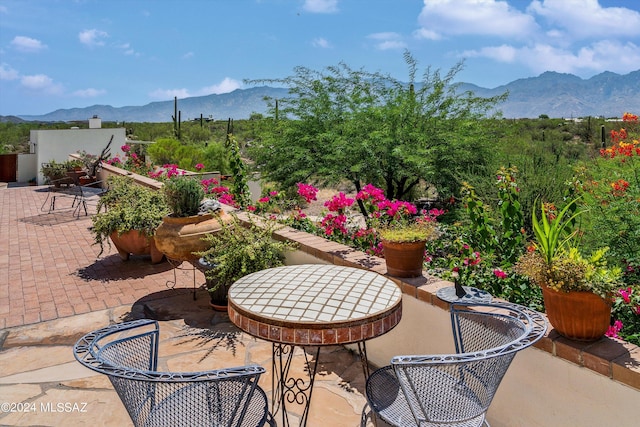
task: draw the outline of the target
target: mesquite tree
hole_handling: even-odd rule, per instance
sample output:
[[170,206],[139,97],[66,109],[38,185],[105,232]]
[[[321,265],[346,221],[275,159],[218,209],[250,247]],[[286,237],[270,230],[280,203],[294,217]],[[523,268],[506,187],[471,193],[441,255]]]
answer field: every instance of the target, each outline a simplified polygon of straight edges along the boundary
[[294,75],[281,79],[250,80],[246,83],[283,85],[289,88],[289,97],[282,99],[268,99],[269,115],[263,120],[262,139],[254,142],[250,152],[264,178],[287,187],[303,182],[336,183],[346,179],[352,182],[358,191],[366,182],[384,188],[388,199],[405,199],[420,182],[435,187],[443,198],[451,195],[469,170],[483,166],[489,145],[478,120],[486,117],[506,95],[490,98],[475,97],[470,92],[460,93],[452,82],[455,76],[463,67],[460,62],[443,77],[436,71],[426,68],[420,83],[416,81],[417,61],[406,51],[404,57],[409,73],[409,82],[402,82],[386,74],[354,70],[343,63],[318,71],[296,66]]

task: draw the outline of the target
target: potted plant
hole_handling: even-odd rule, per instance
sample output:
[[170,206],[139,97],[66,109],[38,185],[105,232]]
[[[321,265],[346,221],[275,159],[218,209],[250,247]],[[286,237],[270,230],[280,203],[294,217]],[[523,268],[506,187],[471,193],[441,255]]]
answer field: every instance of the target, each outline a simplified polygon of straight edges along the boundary
[[67,168],[64,162],[60,163],[55,161],[56,160],[51,160],[50,162],[42,164],[41,172],[46,178],[48,183],[53,183],[57,188],[67,177]]
[[532,218],[535,243],[519,260],[515,267],[516,272],[525,276],[542,289],[546,314],[551,324],[559,334],[571,339],[583,341],[592,341],[603,337],[610,324],[612,294],[621,284],[622,272],[620,268],[608,267],[604,256],[608,248],[601,248],[588,257],[583,256],[577,247],[570,245],[577,231],[573,229],[575,220],[583,211],[573,212],[577,200],[573,200],[558,213],[541,203],[541,219],[533,211]]
[[399,277],[418,277],[422,275],[425,248],[426,242],[435,238],[437,234],[435,222],[429,221],[420,218],[406,221],[393,222],[382,227],[378,231],[382,243],[384,256],[389,275]]
[[178,262],[187,261],[195,263],[199,257],[193,253],[204,251],[207,245],[203,238],[206,234],[218,231],[224,222],[229,220],[229,215],[222,210],[220,204],[213,199],[204,199],[204,191],[200,182],[195,179],[183,176],[174,176],[164,182],[162,192],[171,213],[165,216],[157,230],[154,237],[157,248],[170,259]]
[[207,288],[210,293],[212,306],[219,310],[226,310],[228,288],[236,281],[242,277],[254,272],[284,265],[284,255],[286,251],[295,250],[296,246],[293,242],[285,241],[277,241],[273,239],[273,233],[277,226],[273,220],[267,220],[261,225],[250,219],[248,223],[244,224],[234,215],[230,215],[231,221],[224,223],[220,231],[206,236],[207,249],[199,254],[199,262],[207,280]]
[[67,171],[81,171],[83,168],[83,162],[79,159],[70,159],[64,162],[64,163],[66,167]]
[[149,254],[153,263],[158,263],[162,261],[164,256],[156,247],[153,235],[167,213],[168,209],[163,196],[160,192],[138,185],[129,177],[112,176],[107,181],[109,189],[100,199],[97,206],[97,214],[92,217],[93,226],[92,231],[95,237],[95,243],[100,245],[101,249],[99,256],[103,253],[105,240],[108,244],[113,242],[123,260],[128,260],[130,254],[139,255]]

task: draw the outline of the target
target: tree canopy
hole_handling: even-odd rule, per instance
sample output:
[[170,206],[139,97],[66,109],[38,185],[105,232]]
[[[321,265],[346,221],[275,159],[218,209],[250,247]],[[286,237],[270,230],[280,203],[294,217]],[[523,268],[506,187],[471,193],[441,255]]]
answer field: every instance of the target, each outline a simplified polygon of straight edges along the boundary
[[386,74],[355,70],[343,63],[319,71],[297,66],[293,75],[283,79],[247,81],[252,84],[279,84],[289,88],[289,97],[282,99],[268,99],[268,115],[263,120],[262,139],[252,145],[250,153],[265,179],[289,188],[299,182],[337,183],[349,179],[358,190],[367,182],[385,189],[387,199],[406,198],[418,184],[423,183],[435,187],[442,196],[452,195],[470,169],[483,167],[489,151],[488,136],[478,124],[478,120],[489,116],[506,95],[489,98],[476,97],[471,92],[459,93],[453,80],[464,64],[459,62],[445,75],[427,68],[417,83],[418,63],[408,51],[403,55],[409,71],[409,82],[403,82]]

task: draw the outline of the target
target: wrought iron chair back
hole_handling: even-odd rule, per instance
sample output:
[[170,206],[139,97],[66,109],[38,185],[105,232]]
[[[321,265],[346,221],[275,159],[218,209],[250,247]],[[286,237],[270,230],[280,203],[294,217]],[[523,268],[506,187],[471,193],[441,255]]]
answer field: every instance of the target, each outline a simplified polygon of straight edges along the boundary
[[275,425],[268,408],[266,394],[257,384],[260,376],[265,370],[260,366],[255,365],[209,371],[182,373],[157,371],[159,327],[156,321],[146,319],[112,325],[90,333],[81,338],[74,347],[74,355],[79,362],[97,372],[107,375],[128,412],[135,426],[195,425],[200,426],[252,426]]
[[[507,303],[491,303],[493,304],[452,305],[451,310],[452,331],[456,350],[456,354],[395,356],[391,359],[391,364],[374,372],[367,381],[366,390],[368,405],[374,413],[391,425],[414,426],[479,426],[486,422],[485,415],[501,381],[517,352],[526,348],[541,338],[546,330],[546,322],[540,314],[523,306]],[[362,424],[371,416],[366,407],[363,411]]]

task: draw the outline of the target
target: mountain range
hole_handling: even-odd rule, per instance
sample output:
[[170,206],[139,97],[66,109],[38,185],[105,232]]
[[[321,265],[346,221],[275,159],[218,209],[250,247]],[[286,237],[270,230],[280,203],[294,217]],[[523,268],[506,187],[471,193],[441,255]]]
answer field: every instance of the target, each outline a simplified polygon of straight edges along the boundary
[[[458,91],[472,91],[476,96],[487,97],[498,95],[508,91],[509,95],[508,99],[497,107],[506,118],[536,118],[543,114],[555,118],[572,118],[590,116],[621,117],[624,112],[631,112],[636,114],[640,112],[640,69],[625,75],[621,75],[611,72],[604,72],[585,80],[575,75],[553,72],[545,72],[536,77],[515,80],[505,85],[490,89],[467,83],[460,83]],[[282,98],[287,96],[287,89],[264,86],[238,90],[228,93],[178,99],[178,106],[183,121],[204,117],[216,119],[248,119],[252,113],[265,113],[266,109],[265,97]],[[174,111],[174,100],[149,103],[143,106],[114,107],[107,105],[96,105],[82,108],[60,109],[44,115],[19,115],[19,119],[27,121],[70,121],[85,120],[96,115],[106,121],[147,122],[170,122]],[[10,116],[0,116],[0,121],[8,121]]]

